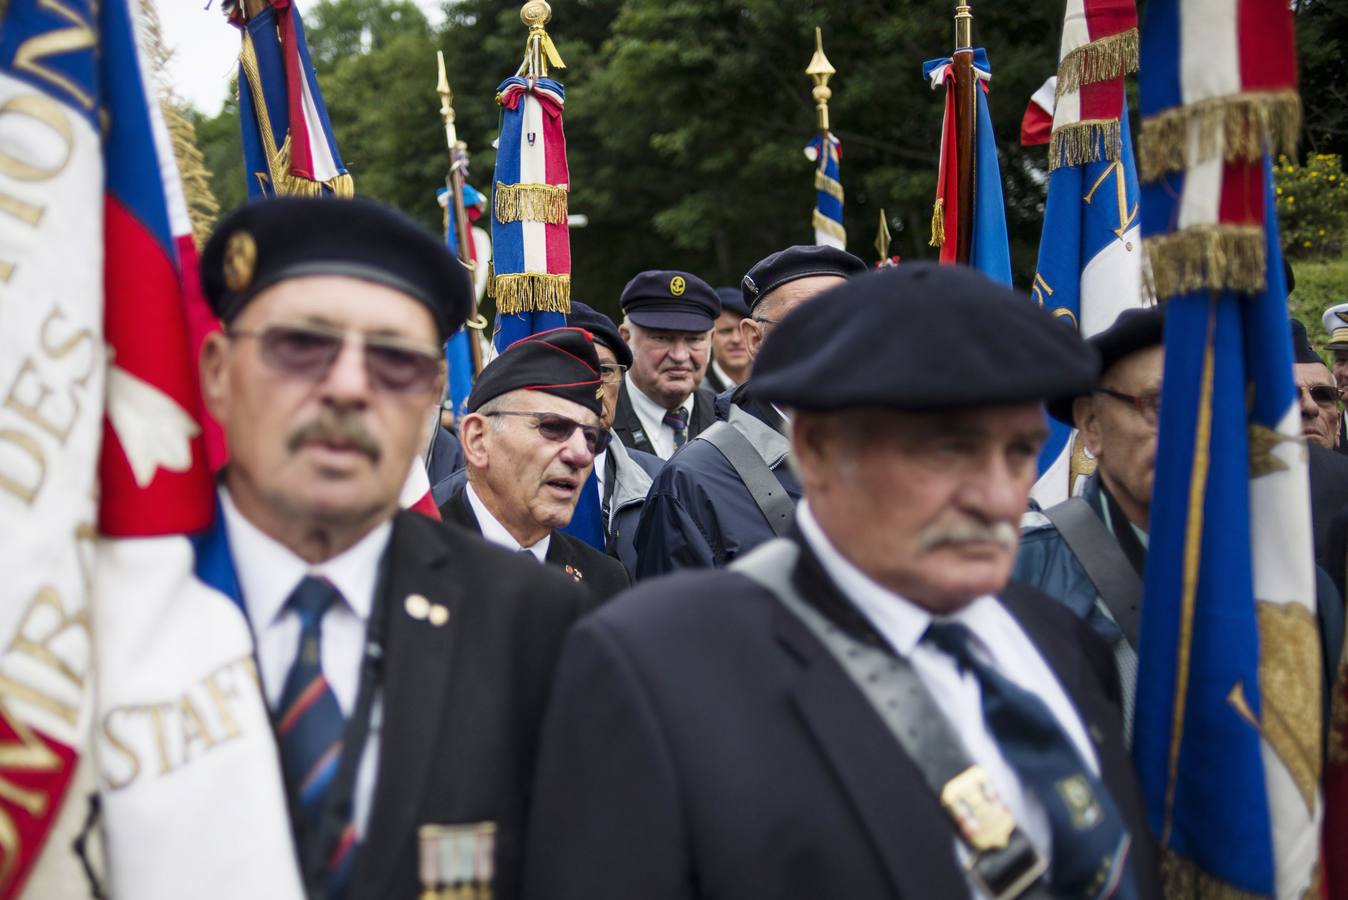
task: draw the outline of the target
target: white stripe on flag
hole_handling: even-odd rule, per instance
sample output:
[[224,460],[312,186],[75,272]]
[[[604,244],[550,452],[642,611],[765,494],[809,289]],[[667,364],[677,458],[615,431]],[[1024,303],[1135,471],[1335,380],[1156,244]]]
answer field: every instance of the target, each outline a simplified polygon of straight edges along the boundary
[[302,84],[302,108],[309,137],[311,158],[313,167],[314,181],[327,182],[341,175],[329,146],[327,133],[324,129],[311,92],[309,77],[301,78]]
[[1062,39],[1060,45],[1060,60],[1070,52],[1090,42],[1090,37],[1083,0],[1068,0],[1065,12]]
[[1125,233],[1122,240],[1112,241],[1086,264],[1080,279],[1081,306],[1079,327],[1083,337],[1091,337],[1111,326],[1122,311],[1143,305],[1144,297],[1141,276],[1141,256],[1142,250],[1140,227],[1135,225]]
[[1180,27],[1180,73],[1183,104],[1188,104],[1215,97],[1222,97],[1237,93],[1242,89],[1238,51],[1237,28],[1239,0],[1187,0],[1179,5]]
[[815,244],[828,246],[844,250],[846,249],[845,243],[833,234],[816,228],[815,233]]
[[[1224,163],[1221,153],[1190,165],[1184,174],[1184,186],[1181,197],[1177,226],[1180,230],[1194,226],[1218,223]],[[1197,122],[1189,125],[1189,149],[1190,159],[1197,159],[1199,136]],[[1219,120],[1214,126],[1219,147],[1223,138],[1224,127]]]
[[[1080,91],[1070,91],[1057,98],[1056,108],[1053,104],[1053,97],[1049,98],[1050,103],[1048,108],[1053,110],[1053,124],[1055,129],[1062,126],[1077,123],[1081,120],[1080,103]],[[1056,91],[1056,77],[1053,84]]]
[[[544,116],[541,102],[526,93],[522,99],[524,109],[520,140],[520,184],[546,184],[546,165],[544,131]],[[523,234],[524,268],[525,272],[546,273],[548,269],[546,242],[546,225],[540,222],[524,221],[522,225]]]

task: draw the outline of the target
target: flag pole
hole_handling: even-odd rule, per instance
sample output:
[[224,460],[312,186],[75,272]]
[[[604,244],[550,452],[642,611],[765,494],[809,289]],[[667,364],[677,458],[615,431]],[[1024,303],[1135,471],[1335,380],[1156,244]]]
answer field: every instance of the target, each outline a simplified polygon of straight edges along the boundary
[[[449,213],[451,220],[448,224],[457,237],[459,261],[467,268],[472,279],[476,266],[472,253],[472,233],[463,199],[464,175],[468,160],[466,143],[458,139],[455,112],[452,106],[453,95],[448,82],[443,52],[437,50],[438,73],[437,92],[441,99],[441,114],[444,119],[450,166],[446,181],[450,196]],[[483,365],[482,347],[476,335],[470,334],[469,342],[474,378],[481,372]],[[476,292],[474,292],[474,313],[465,326],[480,332],[488,324],[476,309]]]
[[955,26],[955,49],[952,55],[952,64],[955,81],[955,107],[958,191],[957,195],[958,227],[956,238],[956,261],[968,265],[971,255],[974,194],[974,147],[977,110],[977,79],[973,68],[972,25],[972,13],[968,0],[963,0],[957,5],[954,18]]

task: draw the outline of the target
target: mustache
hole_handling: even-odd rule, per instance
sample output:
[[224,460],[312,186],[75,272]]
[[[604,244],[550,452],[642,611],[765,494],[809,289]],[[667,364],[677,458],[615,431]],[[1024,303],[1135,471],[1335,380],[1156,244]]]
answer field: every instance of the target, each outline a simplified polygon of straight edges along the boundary
[[918,549],[921,554],[945,545],[969,543],[993,543],[1012,553],[1018,542],[1019,533],[1017,527],[1008,522],[1003,521],[991,524],[972,522],[933,526],[923,531],[918,537]]
[[308,443],[331,443],[350,447],[364,454],[374,462],[378,462],[382,454],[380,445],[358,417],[352,414],[325,409],[317,416],[294,431],[287,441],[287,448],[292,454]]

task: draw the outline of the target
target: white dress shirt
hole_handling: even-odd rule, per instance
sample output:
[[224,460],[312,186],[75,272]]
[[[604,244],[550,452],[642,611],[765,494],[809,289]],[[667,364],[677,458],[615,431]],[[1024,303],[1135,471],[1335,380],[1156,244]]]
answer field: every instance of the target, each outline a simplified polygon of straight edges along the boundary
[[[352,716],[356,702],[369,620],[378,583],[380,562],[391,536],[391,522],[382,523],[345,552],[314,566],[308,563],[250,523],[234,505],[226,489],[219,490],[231,551],[255,644],[262,685],[269,707],[275,712],[297,652],[301,629],[299,613],[285,608],[286,600],[306,575],[323,576],[336,587],[345,602],[334,604],[322,618],[320,639],[322,671],[345,717]],[[357,771],[353,810],[358,839],[364,837],[374,793],[380,737],[381,698],[376,696],[368,735]]]
[[[921,639],[931,621],[960,622],[974,634],[973,651],[1005,677],[1043,701],[1094,774],[1098,774],[1098,761],[1083,724],[1055,674],[1009,611],[992,595],[981,597],[951,615],[938,617],[873,581],[838,552],[811,514],[806,499],[797,506],[796,520],[805,539],[834,583],[869,621],[894,651],[908,660],[964,744],[970,758],[984,769],[997,792],[1012,812],[1016,823],[1047,863],[1051,861],[1051,828],[1045,809],[1034,795],[1024,790],[984,722],[979,682],[971,672],[961,672],[953,657]],[[955,839],[961,864],[967,865],[970,856],[962,841]],[[970,880],[975,897],[989,896]]]
[[[670,411],[647,396],[636,386],[629,373],[626,377],[626,382],[633,407],[642,426],[653,446],[655,454],[662,459],[668,459],[673,453],[675,449],[673,428],[663,422],[664,416]],[[677,408],[685,409],[691,427],[694,396],[691,392]]]
[[526,549],[533,554],[539,562],[544,562],[550,544],[551,530],[539,541],[527,548],[520,544],[509,532],[488,510],[470,483],[465,482],[466,496],[477,520],[483,537],[490,542],[515,552]]
[[730,377],[714,358],[710,362],[711,367],[719,379],[725,386],[724,391],[738,386],[740,382]]

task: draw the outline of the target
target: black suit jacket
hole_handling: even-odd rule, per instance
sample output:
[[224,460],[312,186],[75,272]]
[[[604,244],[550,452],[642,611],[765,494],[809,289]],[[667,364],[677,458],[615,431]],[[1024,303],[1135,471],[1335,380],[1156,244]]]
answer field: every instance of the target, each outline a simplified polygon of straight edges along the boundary
[[[643,584],[577,625],[564,650],[540,751],[525,869],[525,896],[534,900],[690,900],[694,898],[908,898],[922,900],[968,897],[967,884],[956,859],[954,828],[917,769],[829,651],[766,591],[737,572],[687,572]],[[1133,772],[1122,742],[1117,678],[1108,648],[1068,611],[1029,588],[1011,585],[1002,598],[1060,678],[1094,742],[1104,780],[1137,840],[1134,864],[1141,897],[1159,897],[1156,859]],[[794,574],[803,592],[831,617],[852,609],[806,548]]]
[[1348,510],[1348,459],[1341,454],[1308,442],[1308,477],[1311,494],[1311,509],[1316,562],[1329,573],[1341,575],[1344,564],[1343,558],[1336,558],[1331,548],[1330,535],[1330,524],[1338,513]]
[[[633,406],[626,379],[621,384],[613,421],[611,428],[626,447],[654,454],[655,449]],[[694,438],[716,421],[714,406],[716,397],[708,388],[700,386],[693,392],[694,399],[689,422],[688,439]]]
[[[631,586],[631,579],[624,565],[615,558],[602,553],[575,537],[554,528],[545,559],[549,565],[557,567],[561,572],[586,588],[595,606]],[[443,518],[479,534],[481,527],[461,485],[439,509]]]
[[[419,895],[417,829],[424,824],[497,823],[495,897],[510,898],[518,895],[522,831],[543,708],[564,634],[586,606],[584,594],[555,572],[520,559],[461,528],[405,512],[397,515],[386,556],[381,602],[386,628],[382,682],[383,716],[374,799],[348,897],[363,900]],[[409,613],[405,600],[414,593],[448,609],[448,619],[439,626]]]

